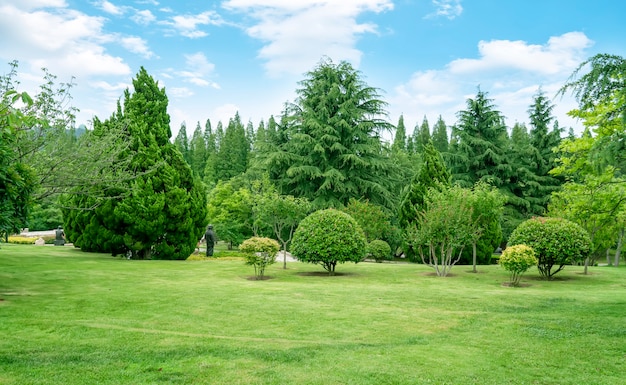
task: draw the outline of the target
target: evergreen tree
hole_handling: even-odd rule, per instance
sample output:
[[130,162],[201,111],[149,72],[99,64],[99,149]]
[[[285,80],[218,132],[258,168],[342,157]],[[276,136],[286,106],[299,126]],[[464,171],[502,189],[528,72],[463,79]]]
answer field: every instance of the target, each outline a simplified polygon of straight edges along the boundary
[[406,130],[403,115],[400,115],[396,129],[394,138],[392,146],[392,152],[406,151]]
[[186,130],[186,123],[183,121],[181,124],[179,131],[174,141],[175,146],[183,156],[186,162],[190,164],[190,159],[189,142]]
[[563,181],[548,173],[555,167],[555,161],[556,155],[555,150],[558,146],[561,140],[560,136],[562,131],[556,121],[552,130],[548,129],[554,118],[552,114],[554,106],[541,90],[534,96],[534,101],[528,111],[530,119],[530,143],[534,150],[532,159],[534,179],[533,183],[529,184],[529,190],[526,195],[531,205],[529,214],[537,216],[543,215],[547,207],[548,202],[552,193],[559,190]]
[[205,141],[205,136],[199,122],[198,122],[194,131],[190,144],[190,154],[191,152],[190,164],[192,171],[202,179],[204,179],[204,175],[207,159],[207,145]]
[[434,146],[439,152],[443,154],[448,152],[448,147],[449,143],[448,138],[447,127],[441,115],[440,115],[436,123],[433,128],[432,140]]
[[507,134],[503,116],[497,111],[485,92],[479,90],[475,98],[467,100],[467,109],[458,113],[459,120],[453,131],[458,139],[453,157],[452,170],[454,178],[464,187],[470,188],[476,183],[481,181],[499,188],[504,185],[509,175],[509,171],[506,159],[506,144]]
[[392,126],[384,120],[386,103],[379,99],[378,90],[362,82],[360,74],[347,62],[335,64],[328,59],[320,63],[301,83],[296,102],[288,108],[281,123],[284,139],[276,151],[270,155],[268,168],[276,171],[270,176],[275,178],[281,193],[309,199],[318,208],[346,206],[350,198],[362,199],[391,208],[394,204],[393,184],[392,179],[395,174],[392,163],[386,155],[380,136],[380,130],[389,130]]
[[[226,181],[245,172],[248,166],[248,159],[250,148],[245,129],[241,121],[238,112],[235,117],[230,119],[228,125],[220,142],[215,165],[217,180]],[[219,133],[219,124],[218,126],[218,135]]]
[[134,258],[185,259],[193,252],[206,224],[206,197],[204,189],[198,179],[194,178],[190,167],[170,140],[171,134],[167,109],[168,99],[164,91],[142,66],[133,82],[134,92],[125,91],[123,114],[113,116],[109,121],[94,126],[94,130],[106,131],[107,127],[122,123],[126,125],[130,144],[127,156],[131,157],[130,166],[135,174],[127,193],[117,196],[115,191],[109,191],[112,197],[94,210],[88,210],[94,198],[84,195],[78,190],[69,198],[75,207],[81,207],[81,210],[65,210],[65,228],[68,238],[78,246],[87,250],[116,253],[127,252]]
[[418,127],[416,125],[414,132],[414,140],[415,152],[420,154],[423,153],[425,147],[429,142],[431,138],[430,132],[430,128],[428,120],[425,115],[422,124]]
[[206,145],[206,158],[203,181],[208,186],[212,188],[215,184],[217,180],[216,174],[215,167],[217,156],[217,135],[212,129],[211,125],[210,120],[207,119],[205,126],[204,136]]

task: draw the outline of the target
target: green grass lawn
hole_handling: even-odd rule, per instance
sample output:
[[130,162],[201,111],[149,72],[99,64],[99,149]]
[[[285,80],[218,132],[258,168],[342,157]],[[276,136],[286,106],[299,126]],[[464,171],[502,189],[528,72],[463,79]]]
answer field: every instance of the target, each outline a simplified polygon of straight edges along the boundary
[[2,244],[0,251],[0,384],[460,384],[626,384],[626,268],[592,267],[588,276],[582,275],[582,267],[568,267],[551,282],[539,280],[536,270],[529,271],[522,279],[523,288],[503,287],[509,276],[498,265],[480,266],[478,275],[470,273],[471,266],[455,266],[449,278],[433,277],[429,268],[416,264],[369,263],[338,265],[336,277],[324,276],[322,267],[290,262],[286,271],[280,262],[267,268],[268,281],[249,280],[253,268],[233,259],[196,262],[170,261],[133,261],[61,247]]

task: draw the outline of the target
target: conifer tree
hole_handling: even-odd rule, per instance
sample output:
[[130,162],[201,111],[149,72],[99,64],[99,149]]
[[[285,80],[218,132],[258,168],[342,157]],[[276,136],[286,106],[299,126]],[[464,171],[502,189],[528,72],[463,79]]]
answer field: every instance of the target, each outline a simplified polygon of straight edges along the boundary
[[271,176],[278,184],[281,193],[309,199],[316,208],[339,207],[347,204],[350,198],[368,199],[373,203],[393,208],[395,198],[392,192],[394,174],[393,165],[385,153],[380,136],[381,130],[388,130],[392,127],[386,120],[386,103],[379,98],[378,90],[365,84],[359,72],[346,62],[335,64],[325,59],[313,70],[309,72],[297,91],[298,97],[295,103],[287,108],[281,123],[281,132],[283,136],[277,150],[273,152],[268,160],[268,168],[275,171]]
[[191,162],[190,157],[189,146],[189,142],[186,130],[186,123],[183,121],[181,124],[179,131],[174,141],[175,146],[181,153],[186,162],[190,164]]
[[192,171],[202,179],[204,178],[204,174],[207,160],[207,145],[205,141],[205,136],[199,122],[198,122],[194,131],[192,138],[190,142],[190,151],[191,155],[190,160],[190,164]]
[[448,152],[448,148],[449,142],[448,137],[447,128],[446,124],[441,115],[440,115],[436,123],[433,128],[433,132],[432,137],[433,144],[438,151],[443,154]]
[[392,146],[392,152],[406,151],[406,130],[403,115],[400,115],[396,129]]
[[73,206],[82,209],[66,211],[65,228],[68,238],[81,248],[100,252],[127,253],[134,258],[145,259],[185,259],[192,253],[204,230],[206,223],[206,195],[203,187],[170,139],[169,116],[167,112],[168,99],[163,88],[142,67],[133,82],[133,94],[126,90],[124,94],[124,108],[121,116],[113,116],[98,129],[106,129],[107,124],[125,124],[128,131],[130,166],[136,177],[129,184],[128,192],[111,198],[94,210],[88,210],[93,199],[76,191],[69,199],[73,200]]
[[424,150],[425,146],[428,144],[431,139],[430,130],[430,126],[428,120],[426,116],[424,116],[422,123],[419,127],[419,129],[417,125],[413,134],[414,140],[415,152],[421,154]]

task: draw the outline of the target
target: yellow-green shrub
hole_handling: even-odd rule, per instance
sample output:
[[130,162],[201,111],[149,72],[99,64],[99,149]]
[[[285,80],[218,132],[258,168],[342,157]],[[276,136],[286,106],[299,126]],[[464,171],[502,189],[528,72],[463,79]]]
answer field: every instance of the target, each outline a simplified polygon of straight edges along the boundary
[[21,244],[34,244],[37,238],[32,237],[16,236],[9,236],[8,239],[8,243]]
[[511,286],[518,286],[522,274],[527,271],[531,267],[537,265],[538,260],[535,256],[535,253],[532,247],[522,244],[521,244],[508,247],[503,251],[498,263],[506,270],[510,272],[510,282]]
[[370,257],[380,264],[384,260],[388,260],[392,259],[391,253],[391,249],[390,245],[386,242],[382,240],[372,240],[367,246],[367,251]]
[[239,250],[245,254],[245,258],[246,264],[254,266],[255,272],[256,279],[263,279],[265,268],[269,265],[275,262],[276,255],[280,249],[279,243],[275,240],[264,237],[253,237],[246,240],[239,245]]

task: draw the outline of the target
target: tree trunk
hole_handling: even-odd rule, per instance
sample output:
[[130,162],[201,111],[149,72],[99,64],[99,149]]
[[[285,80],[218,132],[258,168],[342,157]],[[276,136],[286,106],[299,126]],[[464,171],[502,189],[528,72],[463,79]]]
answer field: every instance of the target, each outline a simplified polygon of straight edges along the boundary
[[588,273],[588,269],[590,258],[591,257],[587,257],[585,260],[584,265],[584,274],[587,275]]
[[623,227],[620,231],[618,239],[617,247],[614,258],[614,266],[617,267],[619,266],[619,263],[623,241],[625,230]]
[[472,245],[473,259],[473,268],[472,272],[475,273],[477,273],[477,267],[476,269],[477,260],[476,241],[474,241]]

